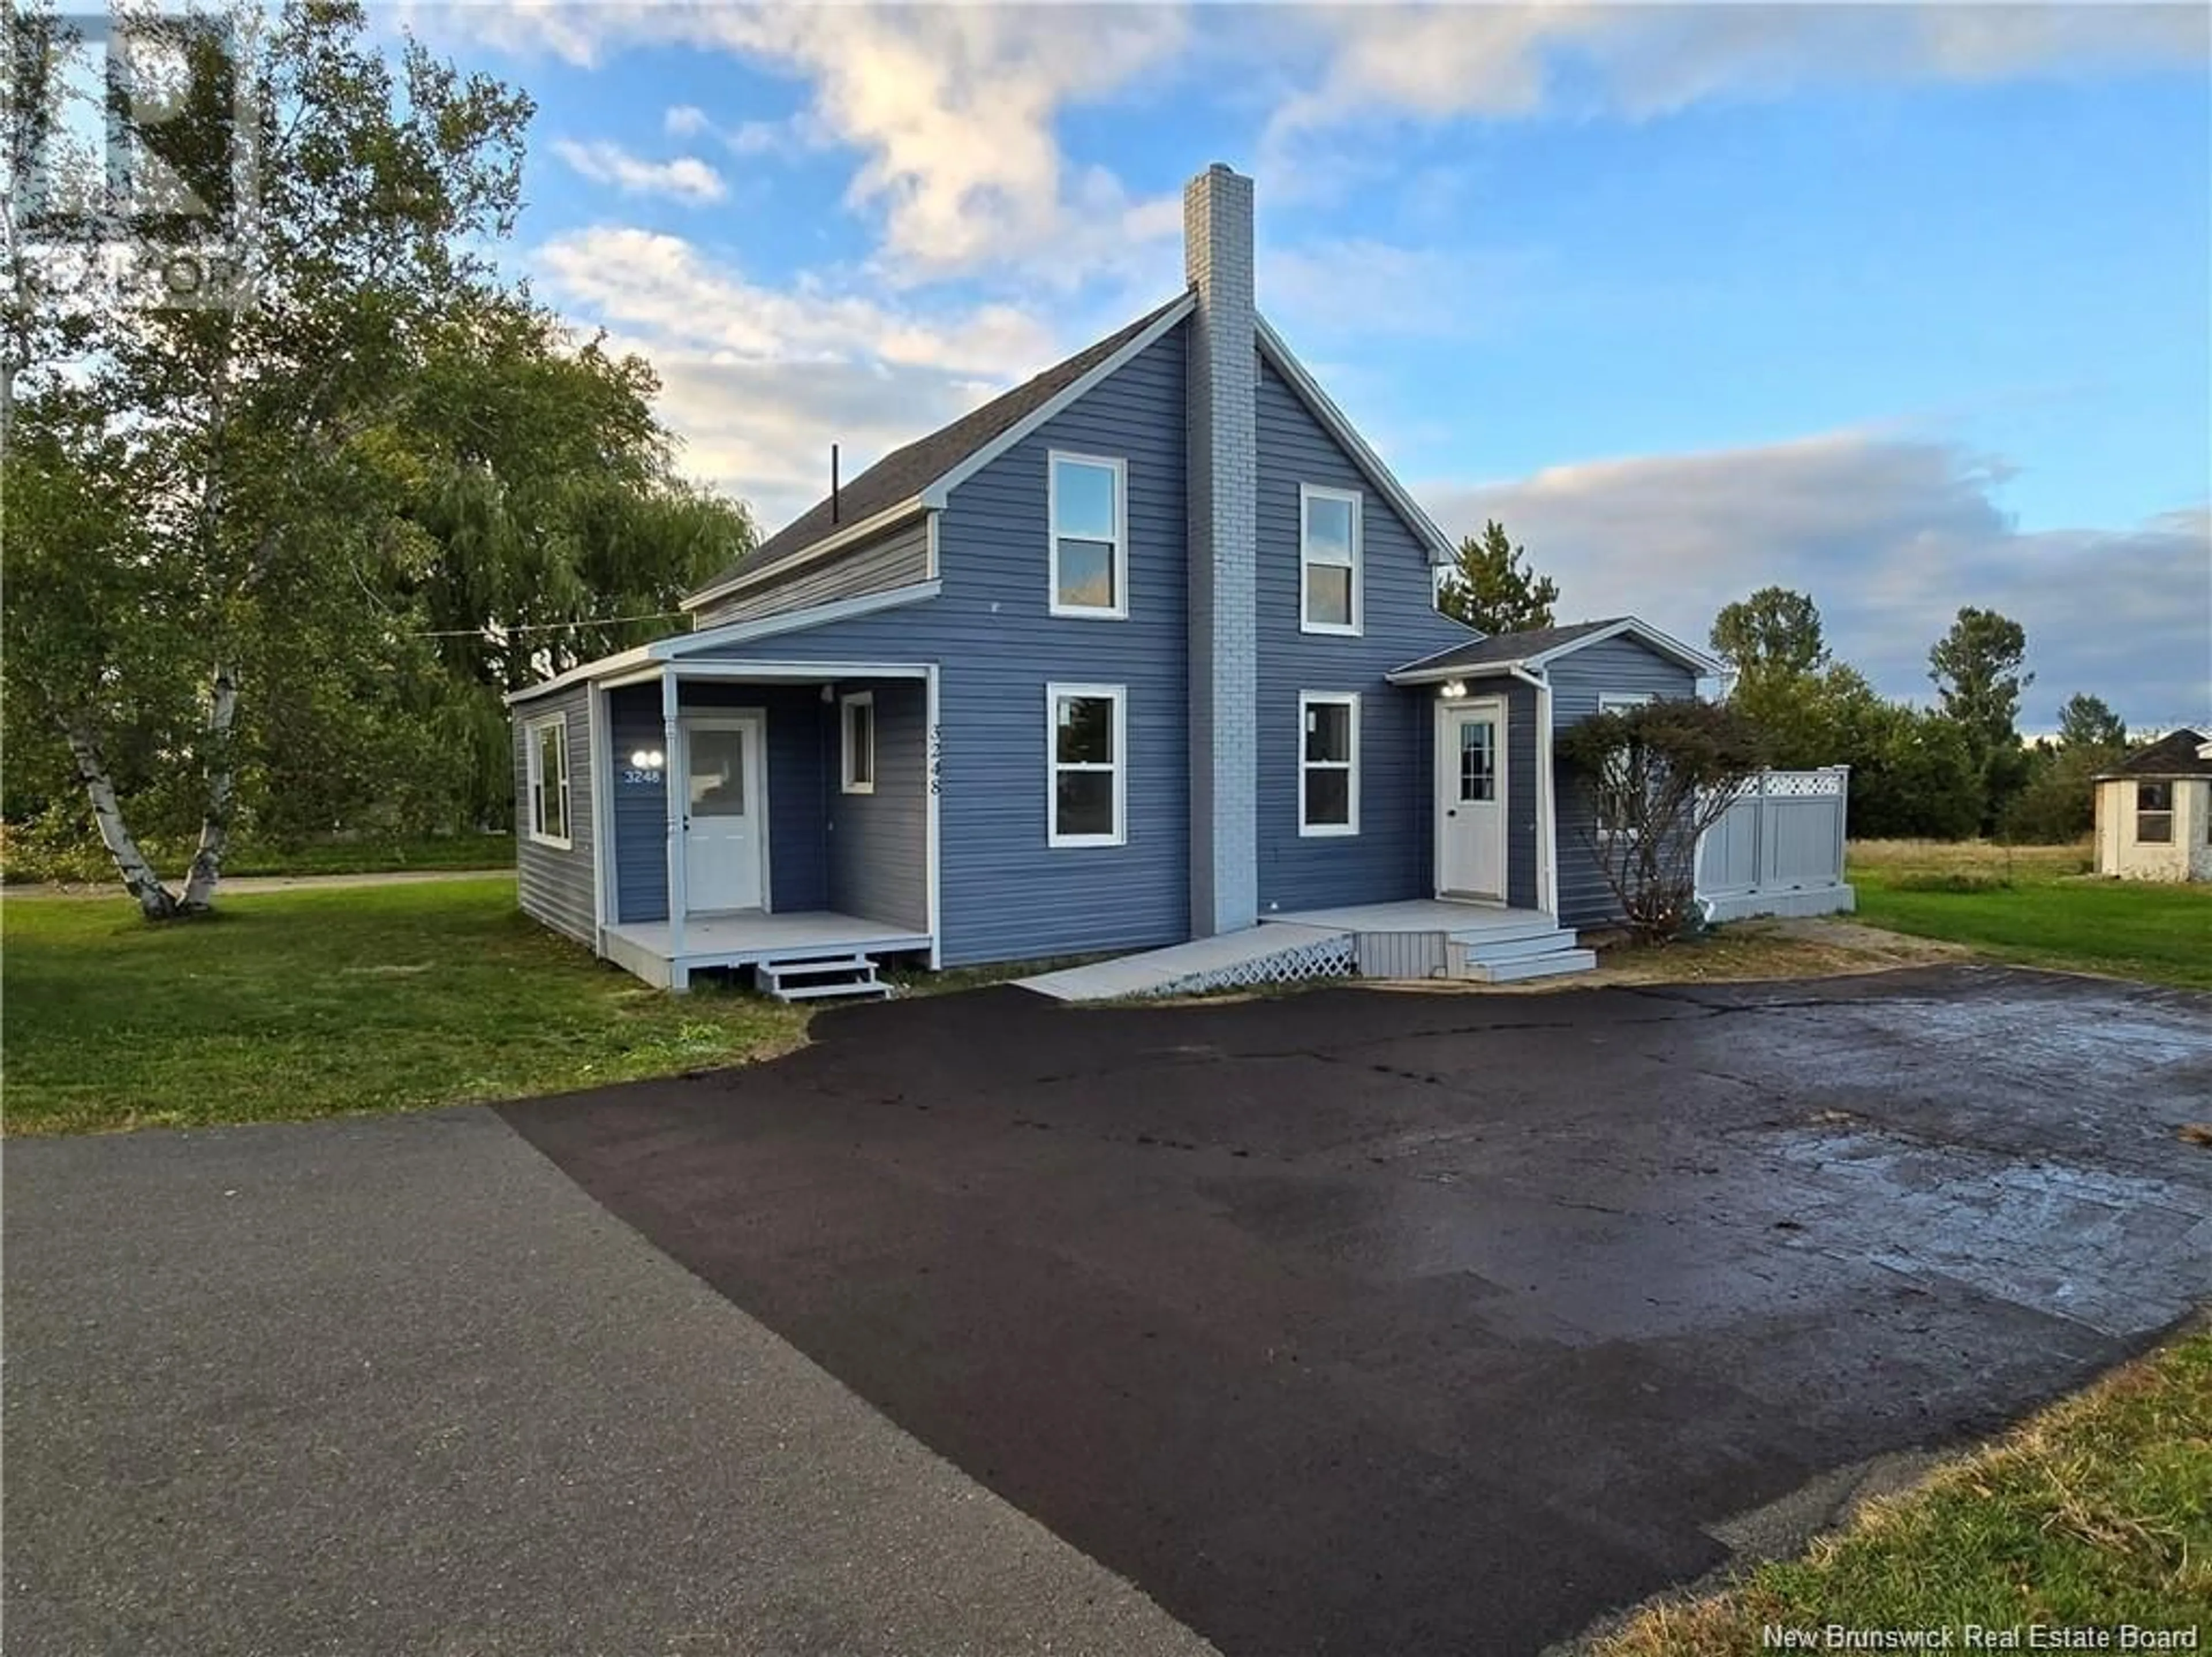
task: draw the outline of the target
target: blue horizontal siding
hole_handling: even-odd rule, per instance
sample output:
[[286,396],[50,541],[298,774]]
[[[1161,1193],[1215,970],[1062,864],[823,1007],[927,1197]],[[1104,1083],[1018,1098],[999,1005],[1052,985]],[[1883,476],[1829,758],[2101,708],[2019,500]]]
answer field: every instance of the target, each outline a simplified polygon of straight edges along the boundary
[[[1188,936],[1188,722],[1183,405],[1185,346],[1178,329],[955,490],[939,522],[940,596],[925,603],[716,649],[719,660],[940,664],[940,950],[947,965],[1146,947]],[[1124,458],[1127,464],[1130,618],[1096,621],[1049,616],[1046,516],[1047,456],[1054,448]],[[1109,683],[1126,686],[1127,844],[1112,848],[1053,849],[1047,844],[1046,685],[1052,682]]]
[[[756,708],[766,710],[770,905],[780,913],[830,907],[824,766],[825,723],[818,689],[812,686],[686,684],[681,691],[684,710]],[[614,793],[617,920],[625,923],[664,919],[667,917],[665,771],[625,780],[632,752],[665,746],[658,684],[620,687],[611,693],[614,738],[610,760]]]
[[[1553,688],[1555,739],[1596,711],[1601,694],[1648,695],[1661,698],[1682,699],[1696,695],[1696,678],[1690,671],[1657,654],[1638,639],[1624,636],[1596,643],[1554,662],[1547,672]],[[1557,761],[1559,918],[1564,925],[1585,926],[1609,924],[1620,918],[1619,905],[1603,879],[1586,837],[1590,819],[1574,771]]]
[[[1435,609],[1433,570],[1420,542],[1287,384],[1263,362],[1258,388],[1258,674],[1260,751],[1257,758],[1260,900],[1262,911],[1395,900],[1433,893],[1433,691],[1392,687],[1383,675],[1413,659],[1469,640],[1471,631]],[[1300,484],[1359,490],[1362,496],[1362,636],[1310,635],[1300,632]],[[1311,838],[1300,835],[1299,696],[1306,691],[1361,695],[1359,834]]]
[[730,622],[811,607],[876,591],[911,584],[927,578],[927,533],[926,514],[819,560],[801,564],[759,586],[726,598],[696,614],[695,629],[702,630]]
[[[562,692],[537,698],[515,710],[511,729],[515,779],[519,904],[524,911],[544,924],[596,947],[598,934],[592,845],[596,828],[588,721],[590,686],[580,685]],[[537,842],[530,835],[532,806],[528,797],[527,734],[530,726],[557,715],[564,716],[568,784],[568,850]]]
[[923,930],[928,926],[927,859],[927,690],[923,682],[910,680],[844,681],[835,687],[839,697],[865,690],[873,698],[875,773],[872,793],[844,793],[842,706],[825,708],[825,797],[828,802],[828,904],[833,910]]

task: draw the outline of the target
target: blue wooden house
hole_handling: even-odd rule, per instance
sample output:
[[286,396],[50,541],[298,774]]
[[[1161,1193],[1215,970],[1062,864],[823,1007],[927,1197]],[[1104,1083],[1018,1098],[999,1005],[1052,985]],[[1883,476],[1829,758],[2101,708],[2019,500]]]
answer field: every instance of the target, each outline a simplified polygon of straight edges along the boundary
[[1486,638],[1439,613],[1436,582],[1455,549],[1255,308],[1251,181],[1218,163],[1186,187],[1187,290],[1065,362],[871,466],[686,600],[690,631],[572,669],[514,697],[520,896],[526,911],[653,983],[681,988],[696,970],[749,965],[775,988],[814,961],[911,957],[937,966],[1189,946],[1145,981],[1152,987],[1346,966],[1521,977],[1583,965],[1571,928],[1603,917],[1608,899],[1564,821],[1572,800],[1552,759],[1555,733],[1612,699],[1690,695],[1720,664],[1631,618]]

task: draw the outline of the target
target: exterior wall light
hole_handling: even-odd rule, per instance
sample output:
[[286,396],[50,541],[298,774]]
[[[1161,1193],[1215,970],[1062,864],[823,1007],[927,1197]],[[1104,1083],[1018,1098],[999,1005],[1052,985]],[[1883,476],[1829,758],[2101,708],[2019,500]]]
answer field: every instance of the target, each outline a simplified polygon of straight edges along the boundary
[[665,754],[659,749],[641,749],[633,752],[629,758],[634,768],[643,770],[656,770],[661,767],[665,759]]
[[1459,679],[1451,679],[1444,682],[1441,688],[1441,695],[1444,699],[1454,700],[1463,698],[1467,693],[1467,688],[1463,681]]

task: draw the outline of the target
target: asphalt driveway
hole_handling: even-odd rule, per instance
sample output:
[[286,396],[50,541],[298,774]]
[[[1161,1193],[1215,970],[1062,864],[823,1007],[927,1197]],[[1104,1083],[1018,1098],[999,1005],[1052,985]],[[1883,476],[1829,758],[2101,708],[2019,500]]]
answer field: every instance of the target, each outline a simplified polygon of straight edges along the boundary
[[1139,1593],[901,1433],[822,1371],[603,1211],[486,1110],[405,1117],[13,1142],[6,1148],[6,1648],[11,1657],[994,1657],[1095,1652],[1206,1657],[1206,1647]]
[[827,1014],[811,1049],[767,1067],[507,1106],[506,1119],[610,1209],[945,1457],[1231,1654],[1533,1653],[1605,1611],[1724,1562],[1729,1521],[1849,1463],[1990,1429],[2136,1349],[2212,1291],[2212,1155],[2174,1131],[2212,1115],[2212,999],[2081,978],[1945,967],[1816,984],[1471,996],[1358,989],[1170,1008],[1066,1008],[1010,989]]

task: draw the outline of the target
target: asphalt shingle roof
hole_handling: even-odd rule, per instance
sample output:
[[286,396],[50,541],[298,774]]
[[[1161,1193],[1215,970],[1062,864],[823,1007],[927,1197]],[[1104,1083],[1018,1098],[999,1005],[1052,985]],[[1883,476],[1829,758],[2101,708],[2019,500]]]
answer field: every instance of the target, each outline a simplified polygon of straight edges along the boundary
[[2115,770],[2101,774],[2106,777],[2212,777],[2212,758],[2200,757],[2197,750],[2207,742],[2206,735],[2196,730],[2183,728],[2122,761]]
[[834,521],[831,497],[827,495],[746,556],[713,577],[700,591],[709,591],[742,576],[762,572],[795,559],[824,537],[908,499],[1051,399],[1183,302],[1187,295],[1179,294],[1146,314],[946,425],[889,454],[839,488]]
[[1395,671],[1403,672],[1412,669],[1469,669],[1487,666],[1502,666],[1521,661],[1618,624],[1629,618],[1613,618],[1492,636],[1408,662]]

